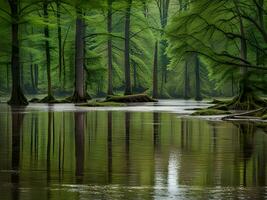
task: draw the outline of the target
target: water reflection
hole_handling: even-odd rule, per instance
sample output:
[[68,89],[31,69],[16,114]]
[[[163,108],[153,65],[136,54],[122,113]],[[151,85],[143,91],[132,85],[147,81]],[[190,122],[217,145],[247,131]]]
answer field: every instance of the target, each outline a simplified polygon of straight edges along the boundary
[[177,118],[176,114],[160,113],[116,112],[86,112],[67,113],[53,112],[27,113],[6,107],[6,112],[0,113],[0,123],[2,131],[0,133],[0,190],[2,199],[91,199],[190,199],[249,199],[254,198],[263,199],[267,197],[266,180],[266,164],[267,136],[263,129],[247,123],[243,124],[236,124],[221,122],[216,123],[197,120]]
[[23,108],[21,112],[18,112],[16,107],[11,107],[11,111],[12,129],[12,145],[11,152],[12,150],[11,168],[12,172],[11,173],[11,178],[12,188],[11,192],[12,196],[12,199],[19,199],[19,190],[20,184],[19,186],[20,180],[20,175],[19,177],[20,171],[20,155],[21,145],[22,129],[23,119],[24,117]]
[[84,140],[85,118],[84,120],[85,114],[83,113],[78,112],[74,114],[75,116],[75,149],[76,167],[76,171],[77,183],[80,184],[84,181],[82,179],[84,168]]

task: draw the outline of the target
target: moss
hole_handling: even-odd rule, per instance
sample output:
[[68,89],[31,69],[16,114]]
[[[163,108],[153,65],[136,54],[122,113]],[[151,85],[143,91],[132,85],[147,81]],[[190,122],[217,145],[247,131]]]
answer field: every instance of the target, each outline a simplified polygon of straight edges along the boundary
[[215,105],[221,104],[225,104],[226,102],[225,101],[221,101],[216,99],[214,99],[210,102],[208,103],[213,104],[217,104]]
[[202,109],[197,111],[192,114],[192,115],[197,116],[202,116],[217,115],[222,115],[231,114],[231,112],[230,111],[226,111],[215,109],[211,109],[207,108],[209,109]]
[[28,102],[33,103],[39,103],[40,101],[41,100],[37,98],[33,98]]
[[146,94],[137,94],[135,95],[118,96],[108,96],[106,100],[104,101],[107,102],[111,102],[126,103],[143,102],[156,102],[158,101],[150,97]]
[[228,109],[227,105],[223,104],[217,104],[217,105],[209,107],[209,109],[214,109],[224,111],[228,111]]
[[261,117],[263,120],[267,120],[267,114],[266,114]]
[[38,102],[39,103],[57,103],[58,101],[51,95],[49,95],[45,97]]
[[122,107],[127,105],[124,103],[110,102],[106,102],[90,101],[90,102],[82,104],[77,104],[76,106],[92,107]]
[[28,102],[33,103],[47,103],[51,104],[64,103],[71,103],[70,101],[65,99],[61,100],[58,100],[53,97],[46,97],[42,99],[41,100],[37,98],[33,98]]

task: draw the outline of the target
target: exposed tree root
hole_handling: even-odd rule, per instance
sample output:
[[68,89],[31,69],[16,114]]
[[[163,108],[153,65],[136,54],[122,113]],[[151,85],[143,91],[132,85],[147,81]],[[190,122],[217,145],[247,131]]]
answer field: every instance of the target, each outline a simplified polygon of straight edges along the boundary
[[24,106],[28,105],[28,102],[26,98],[22,92],[21,89],[16,89],[18,90],[13,90],[12,93],[11,98],[8,102],[8,104],[12,106],[12,105],[17,106]]
[[258,109],[263,107],[267,107],[267,102],[264,100],[259,98],[255,95],[252,93],[247,93],[249,94],[239,96],[234,98],[234,99],[226,104],[227,108],[233,110],[253,110]]
[[[229,101],[223,101],[213,100],[213,102],[211,102],[216,104],[206,109],[203,109],[192,114],[195,115],[213,115],[220,112],[223,113],[228,111],[239,112],[240,113],[235,114],[229,115],[223,118],[224,120],[233,119],[249,119],[249,117],[253,118],[253,119],[257,118],[260,119],[265,115],[266,117],[267,113],[267,102],[259,97],[253,93],[251,89],[247,88],[245,89],[247,90],[240,90],[240,95]],[[241,112],[241,114],[240,111],[244,111],[245,112]]]
[[260,108],[255,110],[240,113],[229,115],[225,117],[221,118],[224,120],[230,119],[233,118],[238,119],[236,118],[245,119],[254,117],[258,118],[262,116],[267,113],[267,108]]
[[215,109],[211,109],[210,108],[206,109],[202,109],[198,110],[191,115],[198,116],[204,116],[219,115],[224,115],[231,114],[231,112],[229,111]]
[[72,102],[73,103],[86,103],[87,101],[87,97],[82,97],[75,91],[73,95],[73,96],[70,97],[65,100]]

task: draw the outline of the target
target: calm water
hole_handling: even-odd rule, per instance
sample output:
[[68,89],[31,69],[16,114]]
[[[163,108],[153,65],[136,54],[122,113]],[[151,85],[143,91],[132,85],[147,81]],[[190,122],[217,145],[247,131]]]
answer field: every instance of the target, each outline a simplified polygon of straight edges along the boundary
[[21,108],[11,108],[5,105],[0,105],[0,200],[14,199],[27,200],[45,200],[49,199],[54,200],[62,199],[67,200],[94,199],[267,199],[267,135],[264,129],[246,123],[242,124],[236,124],[217,121],[207,121],[200,119],[185,118],[177,113],[186,113],[183,108],[196,107],[202,105],[194,102],[166,101],[155,107],[148,106],[123,108],[110,108],[107,112],[102,109],[76,108],[70,105],[45,106],[47,105],[36,106],[32,105],[25,109]]

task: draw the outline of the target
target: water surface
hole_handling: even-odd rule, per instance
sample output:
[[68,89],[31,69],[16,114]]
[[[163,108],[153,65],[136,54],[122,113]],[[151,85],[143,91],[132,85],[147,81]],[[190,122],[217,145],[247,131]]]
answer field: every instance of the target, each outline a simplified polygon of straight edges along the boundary
[[78,108],[71,105],[31,105],[26,108],[11,108],[3,104],[0,105],[0,199],[7,200],[12,199],[65,200],[96,199],[267,199],[266,172],[267,155],[267,135],[263,128],[247,123],[242,124],[217,121],[207,121],[203,119],[189,118],[182,115],[190,112],[183,109],[192,107],[207,106],[202,103],[179,101],[162,101],[155,106],[148,104],[136,107],[136,105],[122,108],[98,108]]

